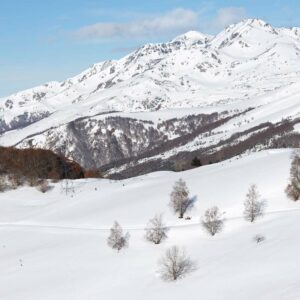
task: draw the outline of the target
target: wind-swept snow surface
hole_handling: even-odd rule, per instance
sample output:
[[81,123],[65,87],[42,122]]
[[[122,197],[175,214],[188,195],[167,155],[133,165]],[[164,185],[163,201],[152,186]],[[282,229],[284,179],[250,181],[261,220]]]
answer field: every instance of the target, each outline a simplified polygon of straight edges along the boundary
[[[257,153],[241,159],[237,159],[180,173],[160,172],[120,181],[98,180],[79,180],[74,182],[74,194],[62,195],[59,184],[53,184],[53,190],[43,194],[32,188],[26,187],[0,194],[0,290],[1,300],[11,300],[28,299],[32,300],[101,299],[109,300],[122,299],[138,300],[143,299],[195,299],[200,298],[208,300],[225,299],[252,299],[276,300],[288,299],[295,300],[300,298],[300,222],[300,203],[289,201],[283,192],[288,180],[291,150],[276,150]],[[163,282],[159,276],[157,263],[167,248],[173,245],[184,247],[191,258],[197,262],[197,269],[178,282]],[[168,205],[172,185],[181,177],[186,181],[192,196],[197,196],[195,208],[190,214],[191,220],[180,220],[173,214]],[[253,224],[243,219],[243,202],[250,184],[257,184],[261,197],[267,201],[266,215]],[[148,242],[144,239],[144,229],[148,220],[158,213],[163,213],[165,222],[170,228],[168,239],[158,246]],[[225,212],[225,229],[212,238],[201,228],[200,219],[207,208],[215,205]],[[110,228],[116,219],[126,231],[130,232],[129,248],[117,252],[108,247],[106,241]],[[256,234],[264,235],[266,240],[258,244],[252,240]]]

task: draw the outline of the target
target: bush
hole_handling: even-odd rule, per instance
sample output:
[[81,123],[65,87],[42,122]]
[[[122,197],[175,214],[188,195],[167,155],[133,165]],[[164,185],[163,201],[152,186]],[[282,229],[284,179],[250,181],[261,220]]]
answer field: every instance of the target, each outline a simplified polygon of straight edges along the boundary
[[203,227],[213,236],[217,233],[221,231],[224,225],[224,220],[222,219],[222,215],[219,211],[218,207],[214,206],[214,207],[207,209],[203,218],[202,223]]
[[48,181],[44,179],[45,180],[40,180],[38,183],[37,188],[40,192],[45,193],[50,189],[50,187]]
[[202,166],[201,160],[196,156],[195,158],[194,156],[194,158],[191,163],[191,164],[193,167],[197,167]]
[[159,244],[164,240],[167,238],[167,233],[168,229],[164,224],[162,219],[162,215],[156,215],[154,218],[149,221],[146,228],[145,227],[146,232],[146,236],[145,236],[147,240],[154,243],[155,244]]
[[23,180],[21,176],[18,174],[10,174],[8,177],[9,184],[12,189],[16,189],[23,184]]
[[40,181],[38,177],[33,176],[29,176],[28,178],[27,176],[27,181],[29,185],[29,186],[33,187],[38,186]]
[[168,249],[167,250],[165,256],[161,258],[162,259],[158,262],[160,267],[159,272],[163,280],[170,281],[175,281],[183,277],[188,273],[194,270],[196,267],[195,263],[186,255],[184,250],[180,250],[177,246],[174,246]]
[[122,248],[127,247],[128,247],[129,235],[129,233],[123,234],[123,231],[121,227],[118,222],[115,221],[113,226],[110,230],[110,234],[107,240],[108,245],[113,249],[117,250],[119,252]]
[[103,176],[101,172],[97,170],[93,169],[89,170],[86,170],[84,173],[84,178],[103,178]]
[[6,181],[6,180],[5,176],[0,176],[0,192],[4,192],[7,186]]

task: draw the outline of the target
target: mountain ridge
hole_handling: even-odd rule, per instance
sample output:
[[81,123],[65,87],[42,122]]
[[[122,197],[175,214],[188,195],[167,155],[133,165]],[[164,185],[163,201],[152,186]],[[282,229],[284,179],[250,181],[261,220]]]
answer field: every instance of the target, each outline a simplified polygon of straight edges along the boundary
[[[49,148],[78,161],[85,166],[85,161],[80,158],[88,156],[76,149],[83,141],[68,139],[72,134],[69,128],[79,128],[85,145],[82,149],[90,149],[94,154],[87,160],[95,162],[94,168],[120,160],[131,159],[152,151],[153,148],[162,147],[161,143],[178,137],[175,132],[180,132],[182,140],[173,150],[173,154],[177,155],[180,151],[200,151],[204,145],[216,145],[217,140],[230,140],[230,136],[238,132],[244,132],[266,122],[273,124],[286,120],[295,121],[300,115],[298,100],[300,96],[300,29],[296,27],[292,28],[275,28],[261,19],[246,19],[238,23],[230,25],[215,36],[206,35],[200,32],[192,31],[178,36],[167,43],[147,44],[118,60],[110,60],[95,64],[78,75],[61,82],[53,82],[3,98],[0,107],[0,145],[8,146]],[[211,132],[203,133],[193,140],[187,140],[187,131],[180,131],[179,124],[191,130],[202,126],[203,114],[208,118],[213,113],[233,118]],[[108,154],[112,142],[114,146],[115,158]],[[139,143],[146,143],[149,148],[140,147]],[[148,137],[147,143],[140,134],[144,134]],[[163,122],[167,122],[169,129],[164,128]],[[213,135],[213,138],[202,134]],[[214,127],[212,122],[208,128]]]

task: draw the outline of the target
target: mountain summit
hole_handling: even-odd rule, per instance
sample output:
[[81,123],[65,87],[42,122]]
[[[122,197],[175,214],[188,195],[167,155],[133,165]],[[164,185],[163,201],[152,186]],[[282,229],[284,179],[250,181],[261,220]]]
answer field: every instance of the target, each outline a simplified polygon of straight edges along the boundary
[[192,45],[196,43],[199,44],[205,43],[209,41],[212,37],[213,36],[203,34],[203,33],[196,31],[188,31],[187,33],[177,36],[176,38],[171,41],[171,43],[178,42],[183,42],[189,45]]

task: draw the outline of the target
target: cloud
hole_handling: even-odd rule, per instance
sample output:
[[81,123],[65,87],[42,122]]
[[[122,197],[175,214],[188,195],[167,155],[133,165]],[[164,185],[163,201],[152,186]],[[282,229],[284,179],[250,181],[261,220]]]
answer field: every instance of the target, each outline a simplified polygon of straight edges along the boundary
[[198,26],[199,17],[199,13],[188,9],[178,8],[163,15],[157,16],[149,16],[130,22],[120,23],[116,22],[106,23],[102,22],[80,28],[71,34],[72,36],[81,40],[99,40],[115,38],[129,38],[159,36],[183,32],[187,30],[194,29]]
[[246,18],[246,12],[244,8],[240,7],[226,7],[218,10],[217,14],[210,24],[214,29],[215,30],[219,30],[224,28],[233,23],[235,23],[241,21],[241,20]]
[[190,30],[200,30],[206,33],[216,33],[225,27],[233,23],[240,21],[246,17],[246,10],[242,7],[223,7],[216,11],[215,16],[208,18],[206,10],[196,11],[190,9],[178,8],[161,15],[141,15],[143,16],[134,15],[133,21],[127,22],[101,22],[86,26],[84,26],[70,33],[71,37],[81,41],[93,41],[95,42],[116,39],[132,39],[158,37],[169,36],[183,33]]

